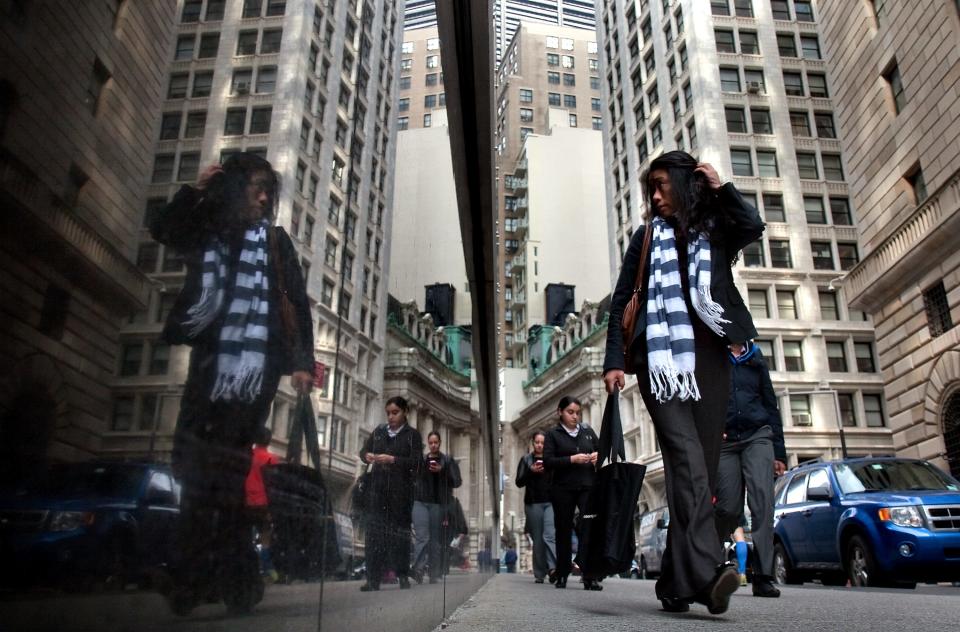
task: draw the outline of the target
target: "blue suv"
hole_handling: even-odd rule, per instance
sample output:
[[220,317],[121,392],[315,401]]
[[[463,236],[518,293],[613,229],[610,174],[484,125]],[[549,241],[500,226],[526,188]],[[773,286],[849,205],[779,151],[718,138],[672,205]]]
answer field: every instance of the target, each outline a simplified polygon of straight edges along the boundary
[[779,478],[775,493],[775,576],[779,583],[795,584],[817,577],[828,585],[878,586],[915,587],[917,582],[960,581],[960,483],[926,461],[897,458],[871,458],[805,463]]
[[66,587],[109,585],[122,586],[126,581],[143,579],[156,567],[165,565],[171,560],[176,523],[179,515],[179,488],[167,465],[157,464],[92,461],[55,464],[43,473],[0,493],[0,566],[6,570],[0,576],[0,583],[17,585],[32,584],[60,584]]

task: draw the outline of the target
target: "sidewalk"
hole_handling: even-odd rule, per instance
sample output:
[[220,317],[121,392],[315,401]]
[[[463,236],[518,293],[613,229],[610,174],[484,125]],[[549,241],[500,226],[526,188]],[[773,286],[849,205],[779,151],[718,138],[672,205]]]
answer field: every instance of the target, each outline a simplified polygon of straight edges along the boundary
[[658,631],[727,630],[731,632],[784,631],[813,632],[895,629],[930,630],[957,629],[956,613],[960,611],[960,589],[945,587],[922,587],[917,590],[828,588],[812,584],[801,587],[781,587],[783,593],[780,599],[754,598],[749,587],[739,589],[733,597],[728,612],[720,616],[709,615],[703,606],[693,605],[687,614],[673,614],[662,611],[655,595],[653,580],[606,579],[603,592],[584,591],[574,576],[565,590],[556,590],[549,584],[535,585],[532,576],[502,574],[496,576],[451,615],[437,631],[450,632],[571,632]]

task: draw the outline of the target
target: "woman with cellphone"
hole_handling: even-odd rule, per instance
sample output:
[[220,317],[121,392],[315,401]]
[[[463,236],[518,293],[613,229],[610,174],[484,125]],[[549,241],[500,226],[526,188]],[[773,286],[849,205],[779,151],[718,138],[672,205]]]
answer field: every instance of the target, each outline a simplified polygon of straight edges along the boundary
[[550,498],[550,475],[546,470],[544,460],[545,433],[537,430],[531,440],[532,452],[526,454],[519,460],[516,477],[516,486],[525,488],[524,495],[525,520],[526,528],[533,541],[533,570],[536,583],[543,583],[546,576],[553,584],[556,580],[556,551],[554,513]]
[[[546,433],[544,445],[544,467],[552,476],[550,497],[555,517],[557,566],[555,588],[566,588],[567,579],[572,569],[572,541],[575,513],[584,514],[586,507],[586,502],[596,478],[595,467],[598,458],[599,440],[596,434],[590,427],[580,424],[581,402],[572,396],[564,396],[558,404],[559,423]],[[598,578],[583,576],[584,590],[603,590]]]
[[453,458],[440,451],[441,437],[437,431],[431,431],[427,438],[428,451],[421,461],[416,480],[413,510],[413,522],[415,538],[412,576],[418,583],[422,583],[425,567],[428,571],[430,584],[437,583],[447,569],[447,547],[452,538],[448,517],[453,499],[453,489],[458,488],[462,482],[459,466]]

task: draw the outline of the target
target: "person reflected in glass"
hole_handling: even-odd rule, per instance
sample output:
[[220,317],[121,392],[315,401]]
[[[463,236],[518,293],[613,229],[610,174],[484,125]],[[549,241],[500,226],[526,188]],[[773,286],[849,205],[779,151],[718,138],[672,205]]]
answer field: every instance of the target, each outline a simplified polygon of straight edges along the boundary
[[518,464],[515,482],[518,487],[524,488],[525,525],[533,543],[533,567],[535,583],[543,583],[546,577],[553,584],[556,580],[556,570],[557,566],[554,513],[550,495],[550,474],[546,469],[544,457],[545,433],[537,430],[533,436],[531,442],[532,450],[521,458]]
[[[557,411],[559,418],[558,424],[545,433],[544,458],[545,471],[551,474],[550,496],[555,520],[556,554],[556,575],[555,588],[564,589],[572,569],[572,540],[575,516],[578,512],[581,516],[585,513],[587,499],[596,479],[595,465],[598,458],[599,440],[593,429],[580,423],[581,405],[579,399],[565,395],[559,402]],[[582,577],[585,590],[602,590],[599,577]]]
[[408,403],[402,396],[388,398],[385,408],[387,423],[380,425],[369,435],[360,452],[361,461],[370,465],[369,491],[366,495],[365,520],[365,542],[367,579],[360,591],[379,591],[384,572],[392,571],[396,574],[401,589],[410,589],[411,529],[415,479],[422,458],[423,446],[421,435],[407,423]]
[[[608,394],[625,385],[625,345],[630,347],[641,396],[652,419],[663,458],[667,499],[671,518],[661,574],[655,589],[665,611],[686,612],[692,602],[703,603],[713,615],[725,612],[740,580],[735,566],[722,564],[722,547],[715,528],[712,505],[729,394],[730,364],[727,358],[727,345],[748,341],[757,335],[752,319],[733,281],[732,266],[740,250],[760,237],[765,227],[755,208],[748,204],[732,184],[723,184],[714,168],[681,151],[670,151],[653,160],[643,182],[650,211],[630,242],[611,300],[603,377]],[[622,324],[624,311],[634,292],[638,292],[640,312],[632,338],[626,341]],[[634,287],[646,232],[651,235],[651,245],[640,287]]]
[[422,583],[424,571],[428,571],[430,584],[437,583],[445,572],[449,559],[448,546],[453,537],[450,520],[454,502],[453,489],[460,487],[462,482],[459,466],[453,458],[441,452],[441,437],[437,431],[431,431],[427,438],[428,451],[419,464],[413,509],[413,526],[415,536],[412,575],[418,583]]
[[[161,585],[173,612],[185,616],[203,599],[222,598],[231,612],[249,612],[263,594],[249,513],[245,510],[245,481],[252,463],[251,448],[269,413],[281,376],[290,374],[294,391],[306,395],[312,388],[313,352],[312,321],[299,260],[288,234],[272,227],[279,191],[279,178],[269,162],[251,153],[241,153],[203,171],[196,186],[183,186],[166,207],[148,222],[152,237],[183,257],[187,270],[184,285],[167,319],[162,336],[170,344],[191,346],[189,368],[173,440],[172,468],[182,487],[177,543],[178,559],[172,567],[171,582]],[[293,312],[293,322],[283,320],[277,280],[282,277]]]

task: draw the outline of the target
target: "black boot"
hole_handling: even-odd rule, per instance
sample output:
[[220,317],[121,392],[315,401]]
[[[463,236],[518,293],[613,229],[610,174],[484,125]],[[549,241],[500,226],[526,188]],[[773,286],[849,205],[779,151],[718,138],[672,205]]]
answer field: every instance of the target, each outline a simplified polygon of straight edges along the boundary
[[557,576],[555,584],[555,588],[560,589],[565,589],[567,584],[567,576]]
[[663,597],[660,599],[662,608],[664,611],[674,613],[683,613],[688,612],[690,608],[687,600],[671,597]]
[[739,574],[736,566],[730,563],[726,563],[718,566],[714,577],[708,585],[696,596],[695,601],[707,606],[709,612],[714,615],[723,614],[728,609],[730,597],[739,587]]
[[583,581],[584,590],[599,591],[603,591],[603,588],[599,581],[595,579],[586,579],[586,577]]
[[752,590],[754,596],[768,598],[778,598],[781,594],[779,590],[775,587],[770,579],[766,577],[755,577],[753,581],[753,586]]

